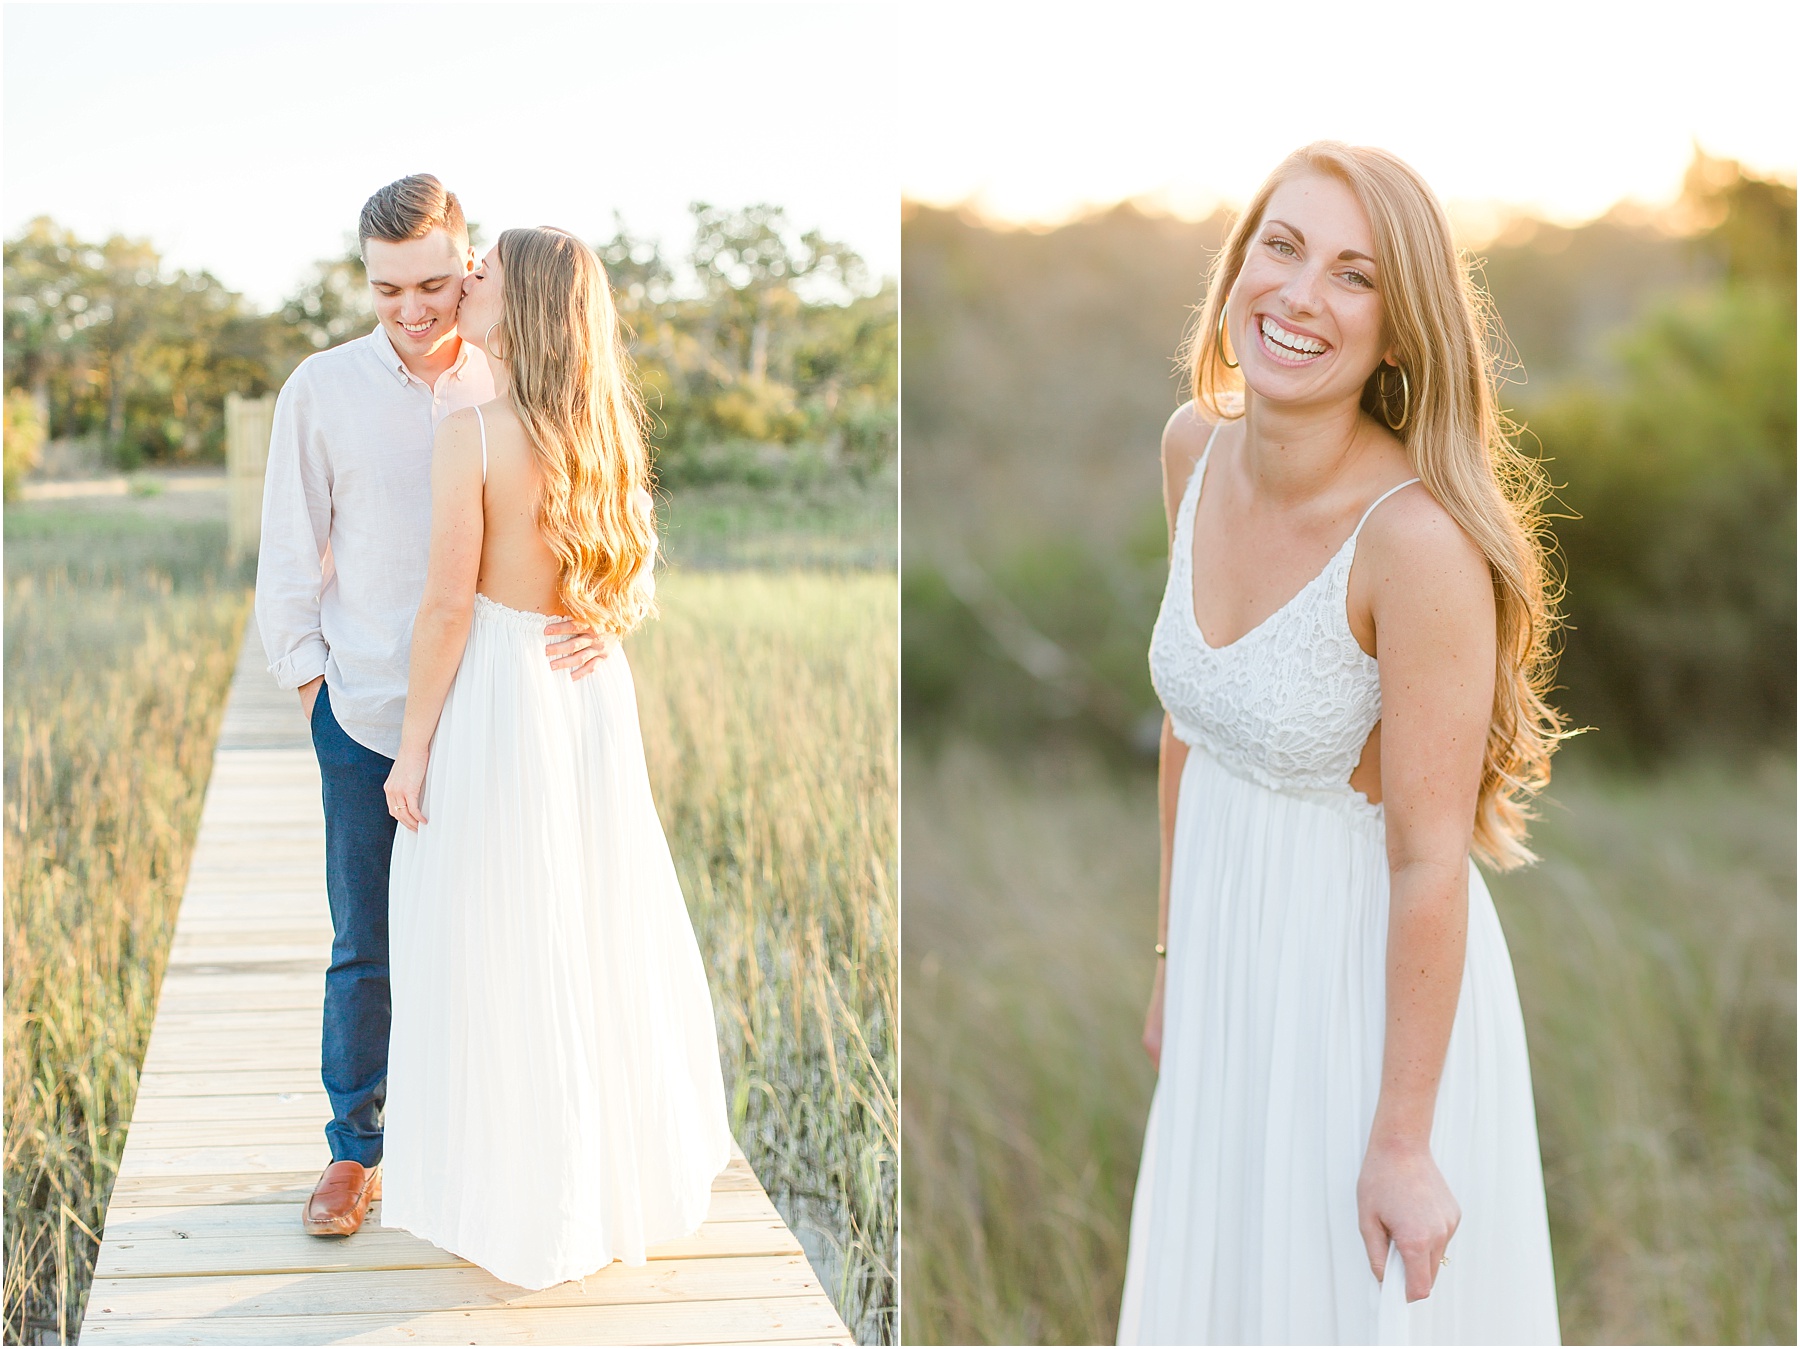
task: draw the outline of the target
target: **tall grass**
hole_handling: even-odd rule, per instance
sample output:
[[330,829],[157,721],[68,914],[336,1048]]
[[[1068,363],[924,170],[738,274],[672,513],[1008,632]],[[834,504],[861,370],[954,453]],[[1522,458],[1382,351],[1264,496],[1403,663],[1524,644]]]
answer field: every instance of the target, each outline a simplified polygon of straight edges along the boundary
[[[1691,764],[1655,778],[1626,779],[1591,771],[1569,751],[1536,836],[1546,862],[1493,884],[1518,975],[1529,1037],[1566,1343],[1793,1342],[1795,1330],[1794,760],[1784,754],[1747,770]],[[1152,1078],[1138,1042],[1151,969],[1156,873],[1154,782],[1076,757],[1005,764],[988,752],[952,742],[937,756],[908,752],[906,806],[904,1322],[909,1343],[1106,1343],[1114,1338],[1136,1161]]]
[[909,752],[905,765],[904,866],[906,896],[903,1321],[908,1343],[1111,1343],[1113,1338],[1137,1155],[1152,1078],[1137,1040],[1152,967],[1157,869],[1153,787],[1115,780],[1090,764],[1039,758],[1013,768],[967,742],[949,742],[936,758]]
[[[659,590],[665,616],[631,641],[653,784],[711,972],[735,1131],[758,1173],[810,1249],[845,1319],[867,1340],[894,1339],[897,1000],[894,575],[747,572],[668,575]],[[6,1091],[4,1336],[10,1343],[74,1335],[124,1136],[249,595],[242,577],[224,571],[221,511],[191,495],[51,511],[31,506],[7,511],[5,763]]]
[[755,487],[739,481],[680,485],[667,491],[661,506],[660,549],[676,568],[722,569],[761,568],[893,569],[898,561],[898,536],[894,520],[898,470],[893,465],[862,478],[845,471],[822,474],[814,480]]
[[674,575],[658,589],[664,614],[630,642],[652,783],[713,980],[734,1131],[771,1195],[812,1253],[846,1322],[864,1343],[895,1339],[898,1118],[898,1025],[896,584],[892,574],[753,573]]
[[6,522],[4,771],[5,967],[4,1337],[9,1343],[66,1342],[76,1328],[135,1094],[137,1078],[211,762],[211,753],[248,603],[248,590],[223,568],[224,528],[215,521],[171,522],[118,511],[89,515],[8,510]]
[[1515,961],[1530,1041],[1565,1334],[1570,1343],[1795,1343],[1795,762],[1785,754],[1742,765],[1699,763],[1644,779],[1591,774],[1573,753],[1535,834],[1545,862],[1531,871],[1499,877],[1492,886]]

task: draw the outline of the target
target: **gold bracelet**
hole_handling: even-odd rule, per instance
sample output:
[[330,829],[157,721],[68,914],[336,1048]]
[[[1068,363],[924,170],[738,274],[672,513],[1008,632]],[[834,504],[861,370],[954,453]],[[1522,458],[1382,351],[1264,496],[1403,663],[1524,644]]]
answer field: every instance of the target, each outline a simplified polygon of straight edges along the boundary
[[1167,954],[1167,950],[1165,944],[1159,942],[1155,944],[1154,949],[1155,953],[1158,958],[1165,958]]

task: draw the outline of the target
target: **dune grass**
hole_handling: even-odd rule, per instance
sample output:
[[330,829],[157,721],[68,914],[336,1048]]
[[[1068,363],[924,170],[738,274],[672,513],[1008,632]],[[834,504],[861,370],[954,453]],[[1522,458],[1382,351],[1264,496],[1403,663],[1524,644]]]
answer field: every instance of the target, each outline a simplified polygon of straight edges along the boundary
[[[810,1248],[846,1321],[867,1341],[893,1340],[896,1190],[896,915],[895,586],[892,573],[670,573],[660,586],[665,617],[631,640],[653,785],[710,968],[735,1132],[778,1205]],[[199,493],[7,510],[5,610],[5,1341],[59,1342],[75,1333],[125,1132],[249,597],[247,578],[223,566],[222,502]]]
[[[1794,762],[1790,753],[1753,765],[1688,764],[1646,779],[1617,778],[1582,763],[1578,747],[1566,754],[1537,836],[1544,864],[1492,883],[1521,987],[1531,1049],[1565,1343],[1793,1343],[1795,1330]],[[1115,1336],[1130,1201],[1152,1077],[1138,1042],[1151,968],[1156,874],[1154,782],[1074,755],[1003,762],[990,752],[954,741],[932,756],[909,748],[905,766],[904,1324],[908,1343],[1110,1343]]]
[[245,582],[225,569],[223,523],[114,509],[96,512],[7,510],[5,564],[4,862],[5,974],[4,1337],[11,1343],[60,1343],[74,1336],[132,1103],[249,596]]
[[1787,755],[1741,764],[1697,762],[1646,779],[1589,773],[1574,753],[1536,831],[1541,865],[1491,882],[1516,966],[1529,1035],[1566,1342],[1620,1343],[1793,1343],[1795,1339],[1795,762]]
[[674,573],[658,588],[663,615],[630,641],[651,781],[712,978],[734,1132],[778,1207],[806,1244],[844,1319],[862,1342],[894,1342],[898,1152],[897,591],[893,573]]

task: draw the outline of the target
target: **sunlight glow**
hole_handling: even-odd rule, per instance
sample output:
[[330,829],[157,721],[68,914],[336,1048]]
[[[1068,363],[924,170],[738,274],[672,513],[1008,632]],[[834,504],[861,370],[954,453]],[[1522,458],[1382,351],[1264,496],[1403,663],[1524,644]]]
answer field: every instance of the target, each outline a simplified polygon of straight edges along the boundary
[[907,198],[934,205],[970,204],[986,216],[1011,223],[1052,224],[1128,198],[1189,218],[1246,200],[1283,154],[1312,139],[1328,137],[1389,148],[1415,164],[1471,234],[1519,209],[1567,224],[1594,217],[1624,198],[1657,205],[1674,197],[1696,142],[1710,154],[1740,159],[1752,169],[1792,177],[1795,161],[1791,59],[1797,28],[1794,6],[1723,0],[1698,9],[1652,4],[1629,10],[1589,0],[1482,5],[1408,0],[1370,10],[1291,0],[1278,7],[1207,4],[1087,4],[1043,10],[1044,23],[1013,6],[908,8],[902,20],[904,115],[902,190]]

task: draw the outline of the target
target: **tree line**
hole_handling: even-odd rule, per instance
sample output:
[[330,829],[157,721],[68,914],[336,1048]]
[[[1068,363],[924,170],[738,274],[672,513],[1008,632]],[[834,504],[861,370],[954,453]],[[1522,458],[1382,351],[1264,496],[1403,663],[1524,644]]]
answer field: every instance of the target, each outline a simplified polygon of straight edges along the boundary
[[[622,222],[595,248],[608,267],[644,385],[663,481],[778,474],[797,460],[862,475],[891,463],[897,451],[897,295],[892,282],[873,287],[863,260],[849,247],[792,226],[781,208],[761,203],[733,210],[695,202],[693,243],[673,261],[658,242],[630,235]],[[304,357],[370,331],[374,321],[358,250],[317,262],[295,294],[265,313],[206,271],[170,269],[150,242],[117,236],[95,243],[41,216],[4,245],[7,480],[28,468],[33,445],[46,437],[87,437],[117,468],[222,461],[224,395],[273,392]]]

